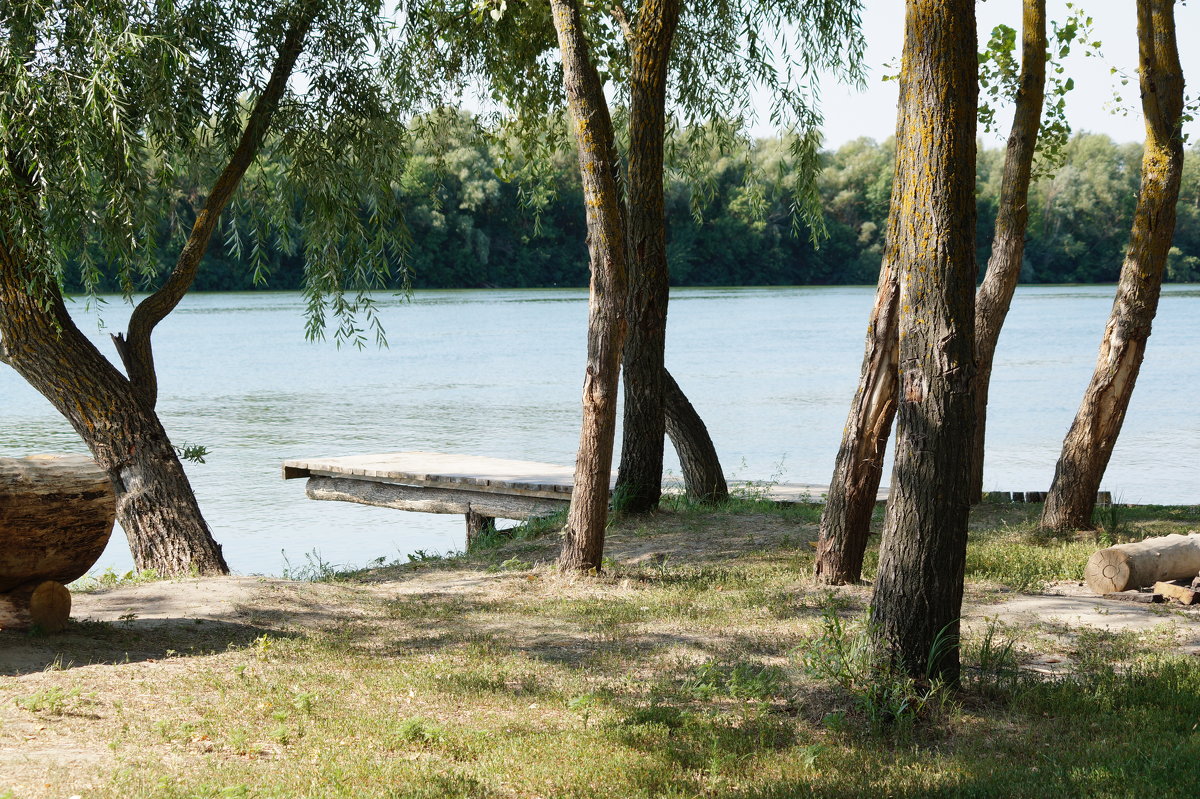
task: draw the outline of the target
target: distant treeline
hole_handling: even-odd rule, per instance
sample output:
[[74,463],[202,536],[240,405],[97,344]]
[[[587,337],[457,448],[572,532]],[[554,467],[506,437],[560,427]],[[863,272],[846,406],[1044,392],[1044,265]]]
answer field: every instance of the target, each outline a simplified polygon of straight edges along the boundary
[[[792,197],[780,167],[787,164],[788,148],[780,138],[758,141],[745,156],[732,157],[715,151],[701,166],[675,172],[668,181],[666,207],[672,284],[689,286],[724,285],[873,284],[880,264],[893,169],[894,143],[859,139],[826,154],[819,184],[828,236],[816,245],[791,210]],[[499,147],[464,122],[415,143],[402,184],[396,187],[404,217],[393,224],[407,226],[411,245],[404,261],[414,288],[442,288],[587,286],[588,275],[583,202],[574,157],[562,150],[546,158],[538,184],[498,178],[508,166]],[[1022,283],[1116,282],[1128,238],[1140,173],[1141,145],[1115,143],[1105,135],[1081,134],[1067,144],[1062,165],[1036,182],[1031,194],[1029,232]],[[1200,282],[1200,147],[1188,152],[1167,281]],[[979,151],[977,171],[978,203],[977,251],[981,272],[986,265],[1002,181],[1004,149],[995,147]],[[251,271],[233,252],[226,240],[215,239],[195,285],[198,290],[247,290],[255,287]],[[267,288],[298,289],[302,282],[302,244],[292,256],[267,248]],[[166,244],[160,250],[164,267],[172,262],[175,250]],[[226,221],[227,232],[245,225],[235,217]],[[68,288],[78,290],[77,278],[68,273]],[[101,282],[100,290],[117,290],[117,285]]]

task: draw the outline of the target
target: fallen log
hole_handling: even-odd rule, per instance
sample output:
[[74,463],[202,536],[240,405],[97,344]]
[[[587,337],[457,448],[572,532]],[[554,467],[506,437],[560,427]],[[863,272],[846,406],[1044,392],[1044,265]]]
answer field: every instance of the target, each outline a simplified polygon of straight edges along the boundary
[[1200,532],[1187,535],[1176,534],[1153,537],[1137,542],[1119,545],[1100,550],[1092,555],[1085,568],[1085,579],[1090,589],[1100,595],[1151,586],[1156,582],[1195,577],[1200,571]]
[[25,629],[35,624],[46,631],[61,629],[70,613],[70,593],[64,586],[84,575],[98,560],[109,540],[115,520],[115,498],[108,475],[88,457],[74,455],[44,455],[25,458],[0,458],[0,629]]

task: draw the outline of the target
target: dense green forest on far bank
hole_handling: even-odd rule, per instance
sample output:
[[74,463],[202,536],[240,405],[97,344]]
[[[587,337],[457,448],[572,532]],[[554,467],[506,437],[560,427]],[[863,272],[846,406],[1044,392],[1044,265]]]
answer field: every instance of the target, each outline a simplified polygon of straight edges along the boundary
[[[667,193],[670,270],[674,286],[874,284],[880,263],[893,168],[894,142],[858,139],[825,154],[820,186],[828,235],[817,247],[791,211],[786,140],[760,139],[740,155],[690,153],[690,169],[671,172]],[[413,288],[467,288],[584,287],[589,282],[583,203],[574,153],[560,149],[540,164],[538,180],[520,178],[530,170],[515,169],[501,142],[481,136],[473,120],[463,117],[415,139],[398,192],[410,241],[405,263]],[[1029,234],[1021,280],[1025,283],[1115,283],[1128,239],[1140,173],[1141,144],[1118,144],[1103,134],[1077,134],[1066,146],[1061,166],[1038,180],[1032,189]],[[257,285],[244,257],[253,209],[245,203],[230,208],[196,281],[197,290],[298,289],[302,282],[303,241],[288,256],[273,238],[261,246],[263,280]],[[1177,226],[1166,279],[1173,282],[1200,282],[1200,147],[1194,146],[1187,153]],[[981,272],[987,263],[1002,178],[1004,149],[999,144],[979,150],[977,173],[978,203],[977,251]],[[170,190],[180,207],[200,190],[182,184]],[[81,290],[77,270],[68,270],[67,290]],[[100,291],[121,290],[106,275],[95,288]],[[163,245],[161,259],[165,267],[178,249]],[[184,209],[174,217],[181,229],[191,220]],[[269,161],[258,169],[277,168]]]

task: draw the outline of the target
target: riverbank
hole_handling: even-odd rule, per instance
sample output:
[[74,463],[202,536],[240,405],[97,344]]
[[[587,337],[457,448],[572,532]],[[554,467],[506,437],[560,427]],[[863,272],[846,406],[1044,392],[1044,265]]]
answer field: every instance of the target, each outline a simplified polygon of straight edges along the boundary
[[[448,560],[420,553],[410,562],[347,572],[317,561],[307,567],[321,582],[250,577],[146,583],[76,596],[76,623],[57,637],[1,634],[0,797],[403,796],[407,797],[864,796],[1132,796],[1176,788],[1200,769],[1194,727],[1200,711],[1200,616],[1194,611],[1106,602],[1082,596],[1077,582],[1096,539],[1043,537],[1032,529],[1038,505],[988,504],[975,510],[969,555],[963,692],[953,693],[854,675],[855,659],[840,660],[871,595],[868,587],[823,588],[810,579],[818,509],[740,502],[714,513],[685,507],[612,525],[606,574],[593,578],[562,577],[553,568],[555,537],[502,541],[471,556]],[[1114,540],[1198,529],[1200,508],[1118,508],[1099,535]]]

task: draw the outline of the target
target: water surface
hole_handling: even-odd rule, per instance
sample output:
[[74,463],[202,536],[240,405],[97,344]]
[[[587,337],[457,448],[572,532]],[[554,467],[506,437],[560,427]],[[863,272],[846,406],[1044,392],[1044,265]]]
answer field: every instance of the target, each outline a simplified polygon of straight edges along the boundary
[[[201,443],[213,450],[205,465],[187,464],[205,513],[235,572],[280,573],[286,556],[295,564],[314,548],[329,563],[363,563],[376,557],[459,549],[464,535],[462,518],[305,500],[302,481],[281,481],[280,462],[289,458],[418,449],[570,463],[577,443],[587,303],[582,290],[418,291],[411,300],[381,297],[380,308],[390,347],[359,350],[304,340],[303,298],[289,293],[191,295],[156,331],[161,416],[173,440]],[[672,291],[667,364],[710,428],[727,472],[744,478],[827,483],[858,374],[872,287],[827,288],[684,289]],[[997,353],[992,392],[985,489],[1047,490],[1064,435],[1093,367],[1114,290],[1109,287],[1019,288]],[[1191,287],[1167,287],[1133,401],[1103,486],[1127,502],[1190,503],[1200,502],[1200,418],[1193,398],[1200,387],[1197,328],[1200,292]],[[86,451],[66,422],[10,369],[0,366],[0,455]],[[72,312],[105,354],[113,353],[108,330],[123,330],[130,309],[118,298],[110,298],[98,313],[78,302]],[[98,565],[127,569],[130,556],[119,532]],[[668,447],[668,469],[679,472]]]

